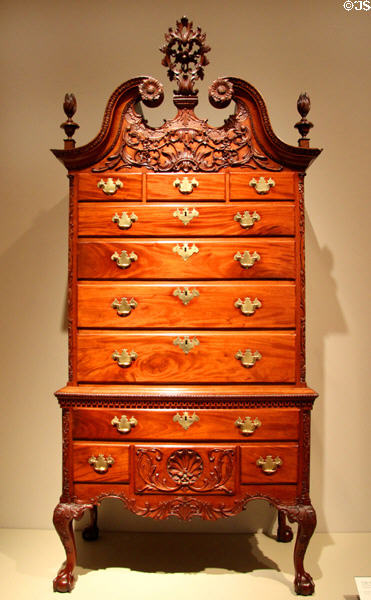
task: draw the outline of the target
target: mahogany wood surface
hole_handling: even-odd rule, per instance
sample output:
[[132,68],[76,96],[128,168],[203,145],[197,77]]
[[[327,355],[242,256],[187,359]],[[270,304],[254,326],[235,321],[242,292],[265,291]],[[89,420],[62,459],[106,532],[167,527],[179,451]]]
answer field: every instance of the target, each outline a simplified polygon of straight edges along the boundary
[[[298,445],[293,443],[279,444],[275,443],[263,444],[251,444],[241,447],[241,482],[246,484],[259,483],[264,483],[268,484],[275,483],[296,483],[298,476]],[[264,460],[269,455],[274,459],[278,457],[282,460],[282,464],[277,469],[274,473],[265,473],[262,468],[255,463],[261,456]]]
[[[121,444],[107,443],[81,442],[73,442],[73,459],[74,481],[89,482],[107,481],[124,482],[129,480],[129,446]],[[97,473],[94,469],[93,465],[89,464],[89,458],[93,456],[97,458],[101,454],[106,458],[110,456],[114,459],[114,463],[108,467],[107,473]]]
[[[264,171],[260,172],[255,172],[247,174],[243,172],[230,172],[230,194],[231,200],[245,200],[249,199],[272,200],[286,200],[295,198],[294,181],[294,174],[289,172],[281,173],[269,173]],[[269,191],[263,194],[259,194],[254,187],[250,186],[251,179],[257,180],[263,176],[267,182],[270,178],[274,180],[275,184]]]
[[[158,236],[238,236],[242,237],[262,235],[269,236],[294,236],[294,203],[281,202],[279,205],[257,200],[250,203],[217,204],[207,203],[202,204],[195,202],[182,205],[178,203],[143,205],[145,204],[128,203],[124,205],[122,203],[80,202],[78,207],[80,236],[121,236],[125,238],[130,237],[145,236],[152,237],[155,230]],[[256,212],[261,220],[256,220],[251,227],[244,229],[234,218],[239,212],[242,217],[247,210],[251,216]],[[120,217],[124,211],[129,216],[134,213],[137,218],[128,229],[120,229],[117,222],[111,220],[116,214]],[[186,225],[173,214],[178,208],[181,214],[185,207],[190,211],[195,210],[199,213]]]
[[[109,172],[98,175],[93,175],[90,173],[80,173],[77,178],[78,182],[78,200],[93,200],[108,201],[119,200],[124,201],[141,200],[142,196],[142,175],[139,173],[126,173]],[[119,179],[122,183],[123,187],[118,189],[113,195],[104,193],[103,189],[98,187],[98,183],[102,180],[106,183],[109,177],[115,182]]]
[[[183,292],[185,287],[183,281],[165,282],[91,282],[83,281],[78,284],[78,326],[84,328],[98,327],[103,328],[177,328],[181,322],[184,327],[211,328],[295,328],[295,286],[293,282],[274,281],[270,282],[260,281],[232,282],[217,282],[207,283],[200,281],[192,281],[187,283],[188,290],[198,290],[199,295],[192,298],[188,304],[184,304],[174,293],[178,288]],[[128,302],[133,298],[138,304],[127,316],[120,316],[112,305],[116,298],[119,302],[126,297]],[[245,316],[235,304],[239,299],[243,301],[248,297],[252,302],[257,298],[262,305],[252,314]]]
[[[131,239],[125,240],[112,238],[96,239],[79,239],[78,246],[78,278],[83,279],[145,279],[149,280],[162,279],[239,279],[264,278],[293,279],[295,275],[295,257],[294,252],[295,242],[289,238],[250,238],[245,240],[237,239],[222,240],[213,238],[207,240],[199,238],[165,240],[151,239]],[[250,268],[243,268],[234,257],[239,251],[242,255],[245,251],[257,252],[260,257]],[[111,258],[116,252],[120,255],[123,250],[130,255],[133,251],[138,258],[127,268],[120,268]],[[183,247],[184,242],[191,248],[194,243],[199,250],[186,260],[172,250],[177,246]]]
[[[222,409],[218,410],[206,409],[200,409],[188,411],[190,418],[194,413],[199,420],[193,422],[188,429],[184,429],[178,420],[174,421],[175,415],[184,416],[185,410],[159,410],[155,412],[148,410],[80,408],[73,411],[73,439],[88,440],[118,440],[130,442],[134,440],[167,440],[172,441],[237,440],[249,443],[258,440],[297,440],[299,435],[299,409],[268,409],[260,408],[236,410]],[[240,427],[236,427],[236,420],[250,417],[253,422],[257,419],[262,423],[251,434],[243,434]],[[133,416],[137,422],[129,432],[121,432],[112,424],[112,420],[116,417],[120,420],[124,414],[129,419]]]
[[[165,383],[208,382],[293,382],[295,378],[295,333],[277,331],[243,333],[239,331],[230,332],[196,331],[176,331],[172,332],[139,333],[135,332],[109,332],[81,331],[78,335],[78,366],[77,377],[79,382],[136,382],[140,383],[161,382]],[[246,349],[260,352],[262,358],[251,367],[246,368],[234,357],[240,349],[244,353]],[[118,366],[111,356],[116,350],[121,354],[122,349],[137,352],[137,357],[128,368]],[[200,342],[187,354],[178,346],[173,343],[178,337],[183,338],[188,334]]]

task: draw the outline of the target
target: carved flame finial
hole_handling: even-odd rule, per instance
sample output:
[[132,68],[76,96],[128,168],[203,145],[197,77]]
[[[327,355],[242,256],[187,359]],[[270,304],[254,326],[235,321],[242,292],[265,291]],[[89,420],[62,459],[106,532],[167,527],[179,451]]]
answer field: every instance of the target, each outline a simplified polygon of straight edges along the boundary
[[72,120],[72,118],[76,111],[77,107],[77,103],[75,95],[72,93],[66,93],[64,101],[63,106],[64,111],[67,117],[67,121],[63,122],[60,127],[64,129],[65,134],[68,138],[64,140],[65,145],[65,149],[70,149],[75,147],[75,140],[71,139],[75,132],[75,130],[79,128],[79,125]]
[[[162,61],[163,65],[168,68],[168,76],[171,81],[176,80],[178,86],[178,90],[174,90],[174,96],[178,98],[178,103],[174,100],[177,106],[182,106],[179,102],[180,97],[183,97],[183,107],[190,105],[196,106],[197,102],[196,98],[198,90],[194,89],[195,81],[204,78],[204,68],[209,62],[205,54],[210,51],[210,47],[205,44],[206,36],[199,27],[193,30],[193,23],[185,16],[176,22],[176,29],[169,28],[169,32],[165,34],[165,39],[166,43],[160,49],[165,55]],[[187,98],[188,102],[184,99]]]
[[306,119],[307,115],[311,107],[310,99],[307,93],[305,92],[300,94],[297,103],[297,109],[302,119],[294,125],[299,131],[300,135],[302,136],[298,141],[299,146],[304,147],[309,147],[309,140],[307,136],[310,130],[314,125]]

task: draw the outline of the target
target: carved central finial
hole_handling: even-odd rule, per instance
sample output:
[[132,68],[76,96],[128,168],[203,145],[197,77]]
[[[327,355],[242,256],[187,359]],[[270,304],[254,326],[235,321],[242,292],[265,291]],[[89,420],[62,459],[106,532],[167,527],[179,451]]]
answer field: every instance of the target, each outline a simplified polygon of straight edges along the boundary
[[175,79],[178,85],[178,90],[174,90],[174,96],[193,97],[197,95],[198,90],[194,89],[195,81],[204,78],[204,68],[209,62],[205,54],[210,51],[210,47],[205,44],[206,34],[201,32],[199,26],[193,31],[193,23],[184,16],[176,24],[176,29],[169,28],[169,32],[165,34],[165,38],[166,44],[160,49],[165,55],[162,61],[163,65],[168,68],[168,76],[171,82]]

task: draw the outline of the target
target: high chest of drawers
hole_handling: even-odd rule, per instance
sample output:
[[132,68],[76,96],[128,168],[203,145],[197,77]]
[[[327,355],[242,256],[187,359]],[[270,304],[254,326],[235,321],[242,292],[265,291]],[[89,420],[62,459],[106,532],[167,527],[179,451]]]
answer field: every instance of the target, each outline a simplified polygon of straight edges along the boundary
[[178,84],[173,96],[178,113],[158,128],[151,128],[140,113],[139,103],[157,107],[163,99],[163,87],[156,79],[140,77],[122,84],[110,98],[99,135],[90,143],[77,149],[74,141],[76,100],[72,94],[66,95],[64,107],[68,119],[62,124],[67,136],[64,150],[53,151],[68,169],[70,188],[69,287],[69,382],[56,393],[63,412],[63,491],[53,519],[66,551],[66,560],[53,583],[56,592],[73,589],[76,555],[72,523],[88,509],[92,520],[83,534],[87,541],[98,537],[97,506],[107,497],[122,499],[125,507],[139,515],[160,519],[175,516],[185,520],[197,516],[210,520],[232,516],[243,510],[251,499],[264,498],[278,509],[278,541],[289,542],[293,534],[285,518],[298,524],[294,556],[296,593],[306,595],[313,593],[313,581],[303,566],[304,555],[315,526],[315,514],[309,496],[310,413],[316,394],[305,384],[304,222],[303,182],[306,169],[320,151],[309,147],[308,96],[302,93],[297,104],[302,119],[296,125],[301,135],[298,148],[284,144],[273,134],[263,99],[251,85],[237,78],[216,79],[209,88],[209,101],[216,108],[233,104],[232,115],[220,128],[213,128],[194,114],[197,98],[195,80],[202,77],[208,51],[204,34],[184,17],[166,35],[162,51],[170,79]]

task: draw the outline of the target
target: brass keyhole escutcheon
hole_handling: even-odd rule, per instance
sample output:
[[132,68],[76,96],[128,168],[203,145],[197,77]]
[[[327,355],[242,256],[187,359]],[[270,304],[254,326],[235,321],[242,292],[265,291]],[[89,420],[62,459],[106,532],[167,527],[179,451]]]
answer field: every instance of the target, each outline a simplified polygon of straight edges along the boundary
[[124,250],[119,254],[117,251],[111,256],[111,260],[115,261],[118,267],[124,269],[129,268],[132,262],[134,262],[138,260],[138,256],[133,252],[132,251],[129,255],[126,250]]
[[255,210],[251,216],[249,211],[245,211],[242,216],[240,212],[238,212],[234,217],[234,221],[239,222],[240,226],[244,229],[248,229],[253,226],[255,222],[260,221],[261,218],[259,214],[258,214]]
[[184,305],[188,305],[191,301],[194,298],[199,296],[200,292],[196,289],[189,290],[188,286],[187,288],[186,286],[183,290],[179,287],[173,292],[173,296],[178,297]]
[[128,352],[127,349],[124,349],[120,352],[116,350],[112,355],[112,359],[117,362],[120,367],[126,368],[130,366],[135,359],[136,361],[137,355],[135,351]]
[[252,301],[249,297],[247,297],[243,300],[242,301],[239,297],[237,301],[236,301],[234,305],[236,308],[240,308],[242,314],[246,316],[250,316],[254,314],[256,310],[256,309],[261,308],[262,305],[260,301],[256,298]]
[[261,195],[267,194],[270,190],[271,188],[275,186],[275,181],[271,178],[270,177],[267,181],[264,177],[261,177],[257,180],[254,178],[250,180],[249,185],[251,187],[253,187],[258,194]]
[[191,245],[193,246],[189,246],[187,242],[186,242],[181,245],[177,244],[177,245],[173,247],[173,252],[178,254],[185,261],[186,261],[194,254],[198,253],[199,251],[198,247],[194,244]]
[[253,354],[250,349],[248,349],[243,352],[239,349],[235,356],[236,359],[241,361],[241,363],[245,368],[249,368],[254,366],[256,362],[262,358],[262,355],[257,351],[256,350]]
[[173,182],[173,186],[179,189],[179,191],[183,194],[188,194],[192,193],[194,188],[199,186],[199,182],[194,178],[193,177],[191,181],[187,177],[183,177],[182,181],[178,178]]
[[282,460],[278,455],[275,459],[270,455],[268,455],[265,459],[261,457],[256,461],[256,465],[260,467],[261,467],[262,471],[267,474],[269,475],[275,473],[277,470],[282,464]]
[[239,251],[234,256],[234,260],[238,261],[242,267],[247,269],[252,267],[255,263],[256,262],[260,260],[260,256],[255,250],[251,255],[249,251],[245,251],[242,255]]
[[114,213],[116,214],[112,217],[112,222],[117,223],[118,228],[121,229],[126,230],[130,228],[134,222],[135,222],[139,219],[138,218],[133,211],[130,216],[125,212],[122,212],[121,218],[118,213]]
[[126,415],[122,415],[120,419],[116,416],[112,419],[111,423],[114,427],[116,426],[118,432],[125,434],[130,432],[132,428],[138,424],[138,420],[133,417],[132,416],[129,420]]
[[178,423],[182,426],[184,430],[186,430],[194,423],[199,421],[199,417],[194,412],[192,416],[191,414],[190,416],[188,412],[184,412],[182,416],[178,413],[173,417],[173,421]]
[[239,417],[235,422],[235,426],[238,427],[243,435],[249,435],[253,434],[255,430],[261,426],[261,422],[258,418],[252,419],[252,418],[248,416],[243,419]]
[[121,317],[125,317],[130,315],[132,310],[136,308],[138,304],[132,297],[129,301],[126,297],[122,297],[120,302],[117,298],[113,301],[112,306],[116,311],[117,309],[117,314]]
[[191,209],[186,207],[182,210],[178,208],[173,212],[173,216],[179,219],[185,226],[189,224],[192,219],[198,216],[199,216],[199,212],[195,209],[193,208]]
[[194,347],[199,345],[200,343],[198,339],[196,338],[191,339],[187,334],[183,339],[179,337],[176,338],[173,342],[173,344],[178,346],[182,349],[185,354],[188,354]]
[[91,456],[88,460],[88,463],[93,467],[96,472],[102,474],[107,472],[109,467],[113,465],[115,461],[114,460],[111,456],[106,457],[102,454],[99,454],[97,459],[95,456]]
[[102,190],[105,194],[110,195],[111,195],[115,194],[117,190],[123,188],[123,184],[121,180],[119,179],[118,178],[115,182],[112,178],[108,178],[106,182],[102,179],[98,182],[97,187]]

